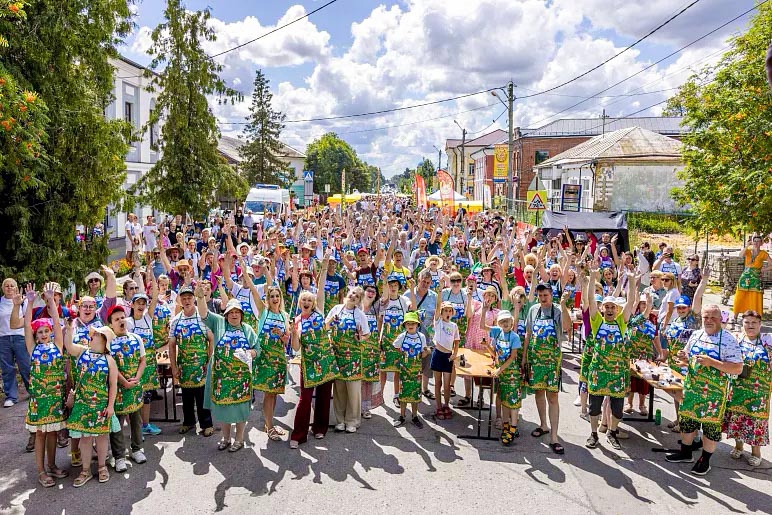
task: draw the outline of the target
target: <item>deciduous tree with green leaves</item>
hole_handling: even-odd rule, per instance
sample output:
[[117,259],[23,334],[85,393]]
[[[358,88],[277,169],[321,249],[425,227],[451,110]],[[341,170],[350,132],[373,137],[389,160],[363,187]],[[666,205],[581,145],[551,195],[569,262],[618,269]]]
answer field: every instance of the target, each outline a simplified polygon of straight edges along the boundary
[[3,37],[0,60],[0,199],[0,276],[40,282],[45,280],[80,281],[87,270],[97,268],[108,254],[105,237],[85,246],[75,240],[75,224],[91,227],[103,220],[108,203],[119,200],[125,175],[124,157],[128,149],[128,131],[125,122],[105,120],[103,112],[112,99],[114,69],[108,58],[118,56],[116,46],[131,29],[130,0],[81,0],[76,2],[0,1],[0,33]]
[[243,160],[240,164],[241,173],[251,187],[258,183],[275,184],[285,188],[290,186],[295,180],[295,176],[287,164],[279,158],[285,153],[284,147],[279,138],[284,126],[285,115],[273,109],[272,104],[272,93],[269,87],[270,82],[265,76],[262,71],[258,69],[253,83],[252,104],[250,108],[250,114],[247,118],[248,123],[244,128],[245,144],[239,148],[239,153]]
[[708,231],[721,234],[737,234],[744,231],[772,232],[772,109],[772,97],[765,76],[765,56],[772,34],[772,5],[761,4],[746,32],[732,39],[730,49],[715,66],[708,67],[688,80],[670,101],[666,113],[683,113],[685,125],[692,130],[684,136],[683,154],[686,165],[680,175],[685,184],[672,192],[678,202],[691,208],[696,216],[688,221],[699,232]]
[[346,187],[348,191],[355,189],[361,192],[370,191],[370,171],[367,165],[358,158],[354,149],[346,142],[341,139],[334,133],[329,132],[307,146],[305,165],[305,170],[310,170],[314,172],[314,192],[319,193],[323,192],[324,184],[330,184],[330,192],[334,194],[341,191],[341,184],[342,170],[346,169]]
[[210,9],[193,12],[187,11],[179,0],[168,0],[164,13],[165,21],[157,26],[152,33],[152,45],[148,52],[152,57],[150,69],[159,71],[158,75],[151,75],[152,83],[151,89],[158,92],[157,102],[151,112],[147,127],[163,123],[158,144],[162,156],[131,190],[131,195],[157,208],[170,213],[200,216],[217,205],[217,196],[239,197],[246,194],[247,186],[243,178],[230,167],[217,150],[220,133],[206,95],[218,95],[221,102],[241,100],[239,93],[229,88],[219,76],[222,67],[207,56],[202,47],[202,41],[216,41],[215,31],[207,25],[210,18]]

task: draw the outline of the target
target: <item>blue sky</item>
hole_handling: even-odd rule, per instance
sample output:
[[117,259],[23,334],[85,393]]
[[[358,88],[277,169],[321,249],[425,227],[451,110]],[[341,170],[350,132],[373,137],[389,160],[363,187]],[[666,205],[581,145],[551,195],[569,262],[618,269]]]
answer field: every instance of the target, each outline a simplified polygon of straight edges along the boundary
[[[373,2],[366,0],[339,0],[309,18],[221,58],[225,80],[248,96],[256,67],[262,68],[271,81],[276,105],[291,120],[351,114],[415,104],[503,85],[511,77],[518,85],[519,97],[554,86],[596,65],[648,32],[694,0],[651,0],[644,5],[626,0],[408,0],[400,2]],[[667,98],[697,68],[718,59],[726,46],[726,37],[745,28],[746,17],[609,91],[608,97],[593,99],[559,116],[550,116],[634,73],[753,6],[753,0],[702,0],[639,46],[586,77],[552,93],[516,103],[515,124],[525,128],[562,117],[598,116],[603,109],[613,116],[622,116]],[[480,95],[452,102],[385,115],[329,122],[288,123],[282,138],[299,150],[326,131],[334,130],[353,145],[361,157],[391,176],[426,156],[436,161],[434,146],[444,146],[445,139],[459,137],[454,118],[471,132],[506,127],[506,115],[490,126],[501,110],[490,95]],[[186,0],[185,5],[190,11],[210,7],[219,42],[204,47],[213,54],[239,44],[325,4],[326,0],[288,2],[283,0]],[[162,20],[164,1],[145,0],[137,5],[137,29],[121,50],[126,56],[143,64],[150,61],[145,54],[150,30]],[[249,104],[230,107],[212,106],[224,133],[237,136],[241,126],[230,123],[243,120]],[[662,106],[645,111],[640,115],[658,115]]]

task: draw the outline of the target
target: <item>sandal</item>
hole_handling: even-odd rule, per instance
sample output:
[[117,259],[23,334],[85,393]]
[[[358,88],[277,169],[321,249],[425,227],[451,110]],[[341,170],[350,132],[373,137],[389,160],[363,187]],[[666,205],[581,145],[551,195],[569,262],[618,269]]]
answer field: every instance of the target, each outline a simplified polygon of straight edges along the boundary
[[221,451],[226,449],[230,447],[231,446],[231,442],[224,439],[222,439],[218,442],[217,449]]
[[458,396],[453,386],[451,386],[450,391],[450,398]]
[[646,407],[644,406],[642,407],[640,407],[639,410],[638,410],[641,416],[648,416],[648,411]]
[[743,450],[735,448],[733,448],[730,453],[730,457],[733,459],[740,459],[743,455]]
[[84,485],[93,478],[93,474],[89,471],[83,470],[79,475],[73,482],[73,486],[77,488]]
[[444,410],[441,408],[437,408],[435,412],[435,419],[440,420],[445,420],[446,417],[445,416]]
[[195,427],[196,426],[181,425],[178,430],[178,434],[185,434]]
[[563,455],[565,451],[564,447],[559,443],[552,443],[551,442],[550,447],[554,453],[559,455]]
[[202,436],[207,437],[211,437],[214,433],[214,428],[212,427],[207,427],[201,432]]
[[435,395],[429,390],[427,389],[422,392],[423,396],[430,400],[435,400]]
[[494,425],[495,429],[501,430],[503,429],[503,425],[502,420],[500,417],[496,417]]
[[98,468],[98,479],[99,483],[104,483],[110,480],[110,475],[107,466],[103,466],[103,467]]
[[511,426],[510,432],[514,438],[518,438],[520,437],[520,433],[518,427],[516,426]]
[[68,471],[63,470],[56,467],[51,467],[48,471],[48,475],[55,478],[60,479],[66,478],[69,474]]
[[540,427],[538,427],[531,432],[531,436],[534,437],[540,437],[542,436],[550,433],[550,430],[544,430]]
[[244,446],[244,442],[242,441],[234,441],[233,443],[228,450],[230,452],[236,452],[243,448]]
[[748,463],[751,467],[755,467],[759,466],[762,462],[762,458],[760,457],[755,456],[751,455],[747,455],[746,459]]
[[466,407],[471,405],[472,401],[470,397],[464,397],[457,401],[455,406],[460,407]]
[[81,466],[82,464],[80,449],[75,451],[71,451],[70,453],[71,459],[71,466],[76,467]]
[[507,429],[502,431],[501,436],[501,441],[504,446],[507,446],[511,444],[513,440],[514,436],[511,431],[511,430],[508,426]]
[[361,415],[363,419],[371,419],[372,417],[372,415],[370,411],[367,410],[363,412],[362,413]]
[[68,447],[70,443],[70,439],[66,432],[62,432],[60,431],[57,435],[57,444],[58,448],[63,448]]
[[[275,441],[282,441],[281,434],[277,429],[275,426],[270,428],[266,428],[266,433],[270,440]],[[236,442],[232,445],[234,446],[239,442]]]
[[453,413],[451,409],[448,405],[444,405],[443,409],[445,416],[446,419],[452,419],[453,415]]
[[632,414],[634,411],[632,405],[628,405],[624,408],[623,413],[628,414]]
[[47,472],[43,471],[38,474],[38,481],[42,486],[47,488],[55,486],[55,482],[53,478],[49,476]]

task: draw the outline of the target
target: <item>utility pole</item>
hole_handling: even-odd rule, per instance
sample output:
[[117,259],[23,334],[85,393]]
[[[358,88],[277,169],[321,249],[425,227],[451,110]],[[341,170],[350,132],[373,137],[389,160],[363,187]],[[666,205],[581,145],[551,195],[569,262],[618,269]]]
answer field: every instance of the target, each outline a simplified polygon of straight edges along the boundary
[[454,122],[462,131],[461,155],[460,172],[458,184],[456,185],[460,194],[464,195],[464,182],[466,171],[467,166],[465,160],[465,147],[466,129],[462,127],[455,119]]
[[510,81],[507,88],[508,112],[508,183],[509,187],[508,196],[509,200],[516,200],[519,187],[519,176],[516,184],[514,179],[513,166],[513,162],[514,158],[513,153],[514,135],[513,120],[514,88],[514,83]]
[[605,135],[605,128],[606,114],[605,107],[602,112],[602,117],[603,121],[602,126],[602,135]]

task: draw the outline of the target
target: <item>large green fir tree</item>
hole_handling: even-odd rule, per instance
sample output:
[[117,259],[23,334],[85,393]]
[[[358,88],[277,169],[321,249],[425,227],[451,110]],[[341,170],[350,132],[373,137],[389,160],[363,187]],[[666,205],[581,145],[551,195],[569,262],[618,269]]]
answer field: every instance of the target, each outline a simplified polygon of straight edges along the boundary
[[242,175],[251,187],[259,183],[276,184],[286,188],[295,181],[295,177],[287,164],[280,159],[285,151],[284,146],[279,139],[284,126],[285,115],[273,109],[272,104],[273,95],[269,87],[269,81],[261,70],[257,70],[253,84],[252,103],[250,107],[250,114],[247,118],[248,122],[244,129],[246,143],[239,149],[239,153],[243,160],[240,165]]
[[14,1],[0,0],[0,33],[3,37],[0,52],[0,199],[0,276],[40,282],[47,279],[63,282],[81,279],[87,270],[96,268],[107,256],[107,247],[104,237],[86,246],[75,241],[75,225],[80,223],[90,227],[104,219],[106,205],[119,200],[125,175],[124,156],[128,149],[128,129],[122,121],[107,121],[102,113],[111,100],[114,69],[108,59],[117,56],[116,46],[131,29],[129,2],[125,0]]
[[187,11],[179,0],[168,0],[164,13],[165,21],[157,26],[152,33],[152,45],[148,52],[153,57],[150,68],[160,73],[152,76],[152,89],[158,92],[156,104],[150,115],[148,126],[156,124],[162,125],[158,146],[162,155],[150,171],[144,175],[131,191],[136,197],[166,212],[201,216],[217,205],[217,197],[237,197],[245,193],[246,183],[226,162],[217,149],[220,134],[213,114],[208,103],[207,95],[217,95],[222,102],[240,100],[238,93],[228,88],[219,76],[222,67],[206,55],[202,47],[202,41],[216,41],[215,32],[207,25],[210,15],[209,9],[195,12]]

